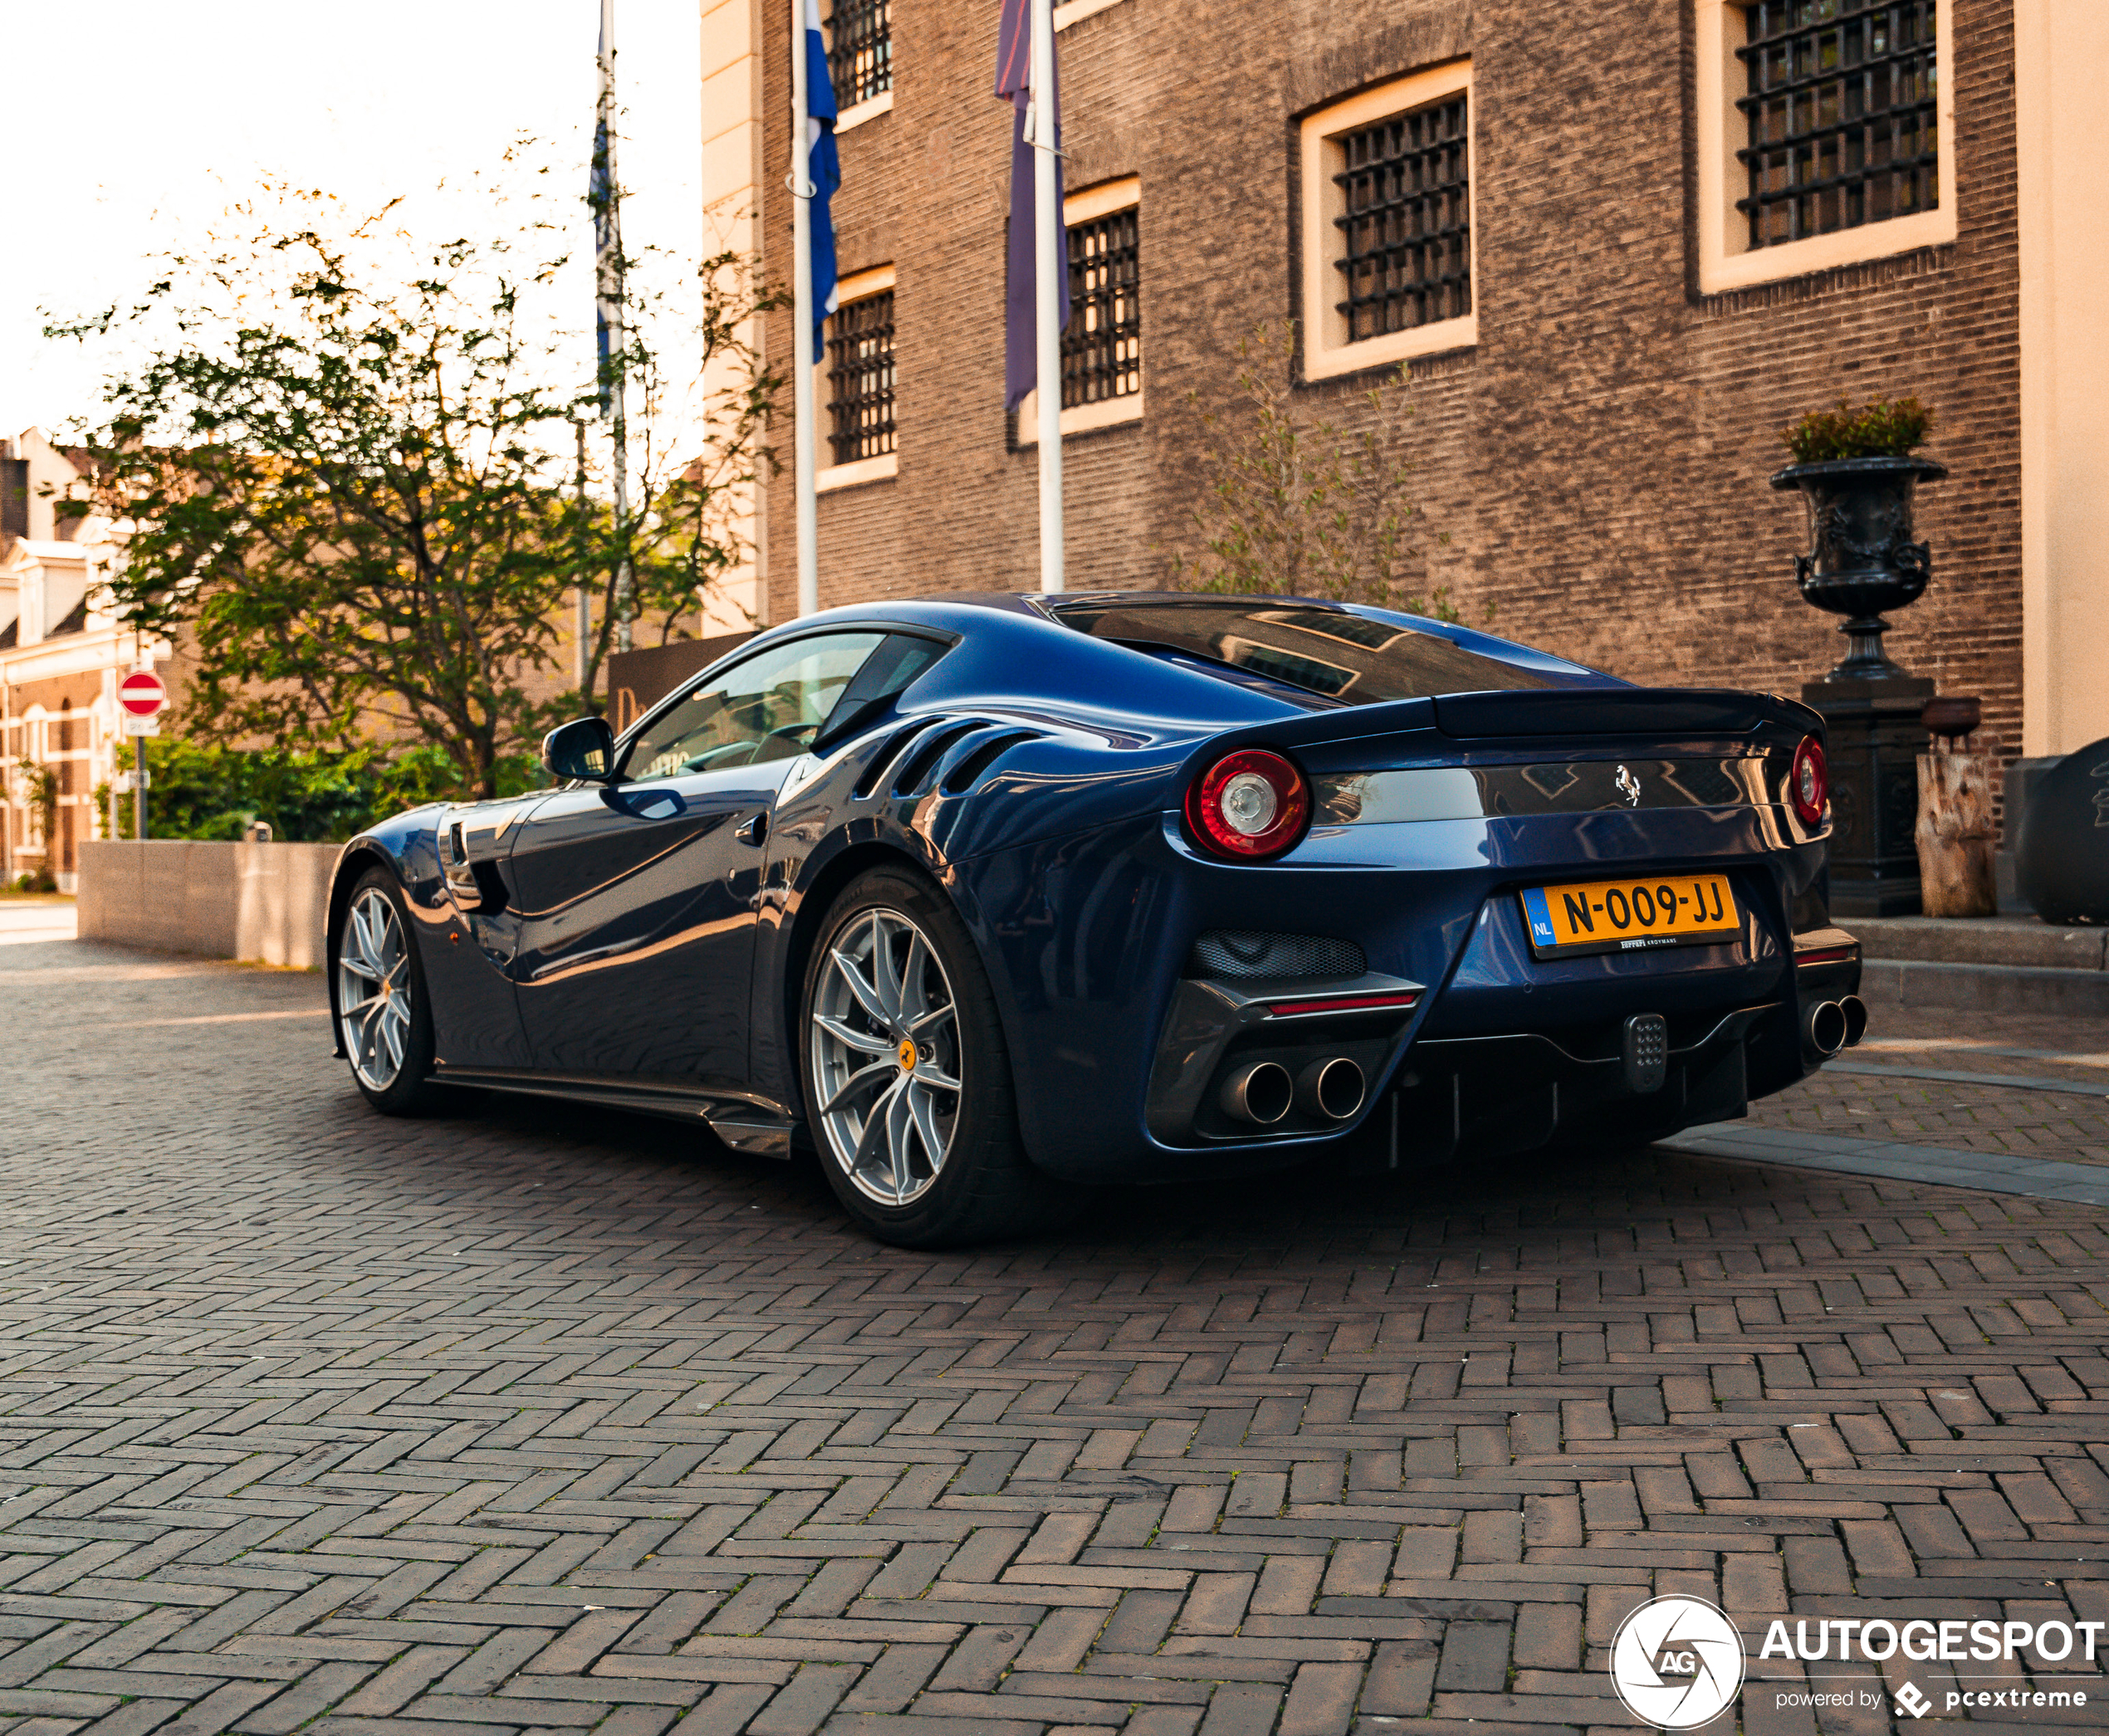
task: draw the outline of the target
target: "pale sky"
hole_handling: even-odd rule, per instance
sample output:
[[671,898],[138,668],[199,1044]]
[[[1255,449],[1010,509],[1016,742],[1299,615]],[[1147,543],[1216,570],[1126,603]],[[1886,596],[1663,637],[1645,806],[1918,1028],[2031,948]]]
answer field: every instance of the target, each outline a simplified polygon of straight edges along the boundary
[[[523,131],[545,140],[583,192],[594,99],[598,0],[365,0],[357,7],[287,6],[281,0],[83,0],[71,6],[0,0],[0,65],[7,70],[5,246],[0,249],[0,435],[95,413],[101,366],[76,345],[43,340],[40,309],[86,312],[144,288],[147,256],[188,238],[268,174],[373,205],[496,164],[506,144]],[[697,0],[617,0],[619,97],[626,109],[619,152],[626,247],[659,246],[693,258],[701,245]],[[591,281],[577,276],[582,374],[590,373]],[[579,257],[590,254],[590,231],[580,205]]]

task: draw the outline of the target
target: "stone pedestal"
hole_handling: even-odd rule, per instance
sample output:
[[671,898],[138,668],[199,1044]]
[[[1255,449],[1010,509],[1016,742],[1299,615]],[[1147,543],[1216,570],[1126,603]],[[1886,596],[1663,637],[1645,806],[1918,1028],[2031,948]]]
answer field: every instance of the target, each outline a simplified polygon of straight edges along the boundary
[[1927,741],[1919,715],[1935,692],[1931,680],[1906,677],[1868,680],[1833,679],[1806,683],[1802,698],[1823,716],[1834,824],[1829,853],[1829,905],[1834,917],[1912,915],[1922,909],[1915,829],[1918,809],[1917,757]]

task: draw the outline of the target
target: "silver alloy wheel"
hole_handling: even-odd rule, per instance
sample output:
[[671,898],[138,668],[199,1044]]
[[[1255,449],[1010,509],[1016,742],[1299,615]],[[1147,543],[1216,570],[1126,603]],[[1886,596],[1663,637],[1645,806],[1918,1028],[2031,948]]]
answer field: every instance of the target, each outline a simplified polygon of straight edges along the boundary
[[941,1173],[956,1130],[962,1091],[958,1029],[952,986],[929,940],[911,919],[895,910],[861,912],[835,938],[822,964],[812,1009],[810,1034],[812,1073],[820,1102],[815,1119],[830,1155],[861,1192],[883,1205],[904,1206],[926,1193]]
[[356,897],[347,916],[338,961],[337,997],[342,1038],[358,1078],[374,1092],[386,1092],[399,1078],[408,1044],[412,1017],[411,978],[406,936],[394,904],[379,888],[369,886]]

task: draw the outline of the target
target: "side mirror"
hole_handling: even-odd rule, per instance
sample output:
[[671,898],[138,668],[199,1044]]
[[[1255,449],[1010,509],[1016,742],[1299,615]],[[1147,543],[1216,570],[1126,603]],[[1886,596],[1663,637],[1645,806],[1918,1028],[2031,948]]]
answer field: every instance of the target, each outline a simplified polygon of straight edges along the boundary
[[614,739],[611,727],[603,717],[589,716],[565,723],[545,736],[541,755],[543,765],[558,780],[607,781],[614,775]]

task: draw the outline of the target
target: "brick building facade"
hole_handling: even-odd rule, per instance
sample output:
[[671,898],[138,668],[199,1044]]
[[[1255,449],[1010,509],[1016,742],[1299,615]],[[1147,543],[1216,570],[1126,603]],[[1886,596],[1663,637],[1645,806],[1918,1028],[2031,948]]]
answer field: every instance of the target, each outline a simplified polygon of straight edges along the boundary
[[[1979,693],[2009,754],[2063,752],[2109,731],[2109,658],[2075,648],[2109,601],[2095,403],[2109,395],[2097,321],[2069,306],[2105,243],[2067,166],[2101,130],[2098,104],[2048,103],[2063,64],[2107,36],[2087,0],[1773,0],[1766,9],[1724,0],[1641,0],[1554,12],[1524,0],[1336,0],[1326,7],[1208,0],[1074,0],[1057,8],[1070,222],[1108,190],[1132,210],[1142,359],[1135,403],[1064,435],[1069,587],[1159,584],[1202,486],[1201,413],[1228,401],[1237,345],[1260,321],[1301,320],[1305,345],[1280,371],[1302,409],[1353,424],[1366,388],[1403,363],[1430,584],[1447,584],[1469,619],[1636,679],[1795,690],[1843,654],[1835,624],[1795,596],[1791,556],[1807,542],[1801,503],[1769,489],[1783,424],[1835,400],[1916,393],[1940,419],[1928,450],[1953,472],[1921,496],[1935,582],[1889,636],[1892,656],[1949,692]],[[998,6],[948,0],[834,0],[838,18],[885,26],[884,87],[841,61],[843,188],[833,202],[847,306],[837,334],[887,294],[894,451],[824,470],[818,534],[823,605],[891,594],[1035,585],[1035,458],[1003,408],[1002,305],[1010,110],[991,95]],[[1852,27],[1854,65],[1896,57],[1922,32],[1921,132],[1885,147],[1925,164],[1916,195],[1893,174],[1837,232],[1753,248],[1735,149],[1749,145],[1744,48],[1757,32]],[[1322,344],[1338,229],[1319,203],[1362,127],[1456,104],[1466,134],[1469,319],[1437,307],[1418,330]],[[718,83],[720,105],[748,90],[761,117],[750,175],[768,268],[790,277],[789,16],[785,0],[750,0],[746,58]],[[770,616],[795,612],[791,477],[772,483],[761,515]],[[2099,382],[2081,408],[2023,403],[2034,374]],[[788,314],[766,331],[771,356],[791,354]]]
[[[134,633],[96,605],[106,600],[101,582],[116,554],[100,517],[63,514],[60,503],[83,494],[84,460],[31,428],[16,439],[0,440],[0,880],[48,874],[61,892],[73,892],[81,842],[107,835],[108,810],[97,797],[130,763],[115,695],[121,676],[143,663],[154,663],[167,676],[171,649],[164,641]],[[50,804],[38,800],[45,774],[50,779]]]

